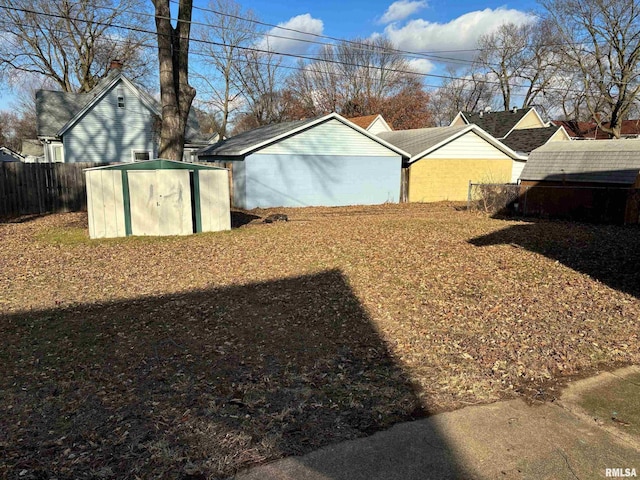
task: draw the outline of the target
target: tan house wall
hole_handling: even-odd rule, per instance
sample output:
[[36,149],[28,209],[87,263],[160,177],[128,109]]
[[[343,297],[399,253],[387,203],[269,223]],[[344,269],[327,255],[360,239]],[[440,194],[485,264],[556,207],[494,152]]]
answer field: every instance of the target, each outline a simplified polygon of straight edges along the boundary
[[542,128],[546,125],[540,120],[538,116],[533,109],[526,114],[514,128],[514,130],[534,128]]
[[507,183],[511,181],[512,167],[512,160],[508,158],[502,159],[431,159],[427,157],[412,164],[409,168],[409,191],[408,198],[410,202],[461,201],[467,201],[469,180],[475,183]]

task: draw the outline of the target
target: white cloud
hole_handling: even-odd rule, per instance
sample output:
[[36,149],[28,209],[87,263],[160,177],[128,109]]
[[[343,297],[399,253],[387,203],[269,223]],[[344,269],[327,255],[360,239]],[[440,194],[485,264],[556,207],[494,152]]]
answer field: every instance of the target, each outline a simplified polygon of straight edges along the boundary
[[405,19],[417,11],[427,6],[426,0],[419,0],[415,1],[409,0],[398,0],[390,5],[386,11],[377,23],[386,24],[399,21]]
[[430,61],[426,59],[416,58],[408,60],[409,67],[408,70],[415,73],[424,74],[430,73],[436,66]]
[[[317,41],[318,39],[311,34],[319,35],[323,33],[323,24],[322,20],[313,18],[309,13],[293,17],[284,23],[279,23],[277,27],[272,28],[259,43],[259,47],[278,53],[301,54],[305,53],[315,45],[303,40],[312,40]],[[297,31],[286,30],[291,29]]]
[[[389,25],[385,28],[384,33],[398,49],[416,52],[431,51],[471,50],[477,47],[477,41],[480,36],[492,32],[503,23],[527,24],[535,22],[535,17],[519,10],[502,8],[488,9],[467,13],[447,23],[435,23],[420,19],[412,20],[400,27],[394,24]],[[474,52],[442,53],[441,56],[460,58],[470,58]]]

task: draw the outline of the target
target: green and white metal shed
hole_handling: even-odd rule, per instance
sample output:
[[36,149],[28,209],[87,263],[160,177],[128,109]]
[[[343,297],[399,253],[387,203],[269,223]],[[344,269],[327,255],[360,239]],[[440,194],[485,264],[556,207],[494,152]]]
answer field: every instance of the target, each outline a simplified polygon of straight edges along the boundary
[[160,236],[171,235],[188,235],[193,233],[226,230],[230,230],[230,206],[228,169],[160,159],[86,169],[87,203],[90,238],[109,238],[136,235]]

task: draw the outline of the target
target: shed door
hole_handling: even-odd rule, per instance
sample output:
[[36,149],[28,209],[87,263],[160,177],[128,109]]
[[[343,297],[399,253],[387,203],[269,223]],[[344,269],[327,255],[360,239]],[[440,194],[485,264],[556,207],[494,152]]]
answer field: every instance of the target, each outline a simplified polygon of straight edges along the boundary
[[141,170],[128,172],[131,213],[131,227],[133,235],[185,235],[193,233],[190,185],[190,172],[186,170]]

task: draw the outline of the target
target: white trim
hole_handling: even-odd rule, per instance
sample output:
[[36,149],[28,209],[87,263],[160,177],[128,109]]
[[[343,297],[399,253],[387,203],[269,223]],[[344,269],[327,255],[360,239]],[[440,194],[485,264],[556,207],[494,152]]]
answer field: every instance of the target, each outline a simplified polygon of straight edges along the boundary
[[160,113],[156,107],[142,94],[138,88],[123,75],[121,73],[116,76],[88,103],[71,119],[55,134],[60,137],[69,129],[73,126],[94,106],[121,80],[132,92],[145,105],[155,114],[160,115]]
[[[57,141],[46,144],[46,153],[47,151],[46,160],[50,163],[65,163],[65,158],[64,145],[61,141]],[[60,160],[56,160],[55,156],[55,152],[58,148],[60,151]]]
[[334,112],[302,125],[294,129],[288,131],[275,137],[270,138],[260,143],[253,145],[232,155],[235,156],[245,156],[283,139],[289,137],[320,124],[330,120],[335,119],[382,145],[406,158],[411,158],[411,155],[399,148],[383,140],[375,135],[351,122],[337,113]]
[[422,152],[413,156],[409,159],[408,164],[410,165],[439,149],[447,144],[469,132],[473,132],[489,143],[493,146],[501,151],[514,160],[526,161],[529,156],[518,154],[510,148],[488,133],[483,130],[475,124],[468,124],[468,126],[460,130],[444,140],[435,145],[430,147]]
[[10,156],[14,158],[18,161],[24,161],[25,157],[20,154],[20,153],[16,152],[11,149],[7,147],[2,146],[1,148],[0,146],[0,151],[4,153],[6,155]]

